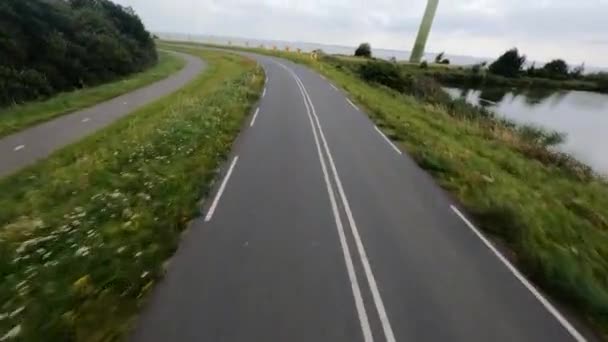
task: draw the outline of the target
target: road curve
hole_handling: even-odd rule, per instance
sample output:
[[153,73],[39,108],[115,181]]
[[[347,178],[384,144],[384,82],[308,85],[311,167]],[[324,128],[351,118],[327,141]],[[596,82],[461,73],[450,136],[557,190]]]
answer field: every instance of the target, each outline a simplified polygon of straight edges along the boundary
[[523,341],[579,342],[587,340],[545,300],[478,232],[430,177],[385,137],[363,113],[329,82],[307,68],[276,58],[248,54],[259,61],[266,71],[267,83],[262,99],[234,146],[232,155],[213,196],[203,208],[204,216],[194,221],[172,261],[165,278],[157,285],[134,330],[131,340],[139,342],[182,341],[349,341],[379,342],[408,341]]
[[137,109],[179,89],[192,80],[202,71],[205,65],[201,59],[183,53],[171,52],[186,60],[186,66],[176,73],[165,79],[131,92],[101,103],[89,108],[65,115],[52,120],[18,132],[0,139],[0,177],[6,176],[41,159],[45,158],[53,152],[65,146],[75,142],[123,117]]

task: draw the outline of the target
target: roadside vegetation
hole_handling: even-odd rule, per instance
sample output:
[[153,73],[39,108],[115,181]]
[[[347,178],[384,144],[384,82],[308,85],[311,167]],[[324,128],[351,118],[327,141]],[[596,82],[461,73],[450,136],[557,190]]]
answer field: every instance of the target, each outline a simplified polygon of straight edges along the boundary
[[[573,67],[569,65],[562,59],[555,59],[540,67],[533,63],[527,66],[527,57],[514,48],[507,51],[491,64],[484,62],[468,67],[444,68],[428,68],[421,65],[418,71],[415,65],[403,64],[404,72],[413,73],[422,73],[435,79],[445,85],[464,87],[506,87],[552,89],[565,89],[604,92],[608,92],[608,73],[599,73],[585,74],[585,64]],[[434,66],[441,64],[436,62]]]
[[372,58],[371,45],[368,43],[361,43],[357,49],[355,51],[354,55],[355,57]]
[[18,105],[14,105],[0,110],[0,138],[28,127],[54,118],[74,111],[79,110],[118,96],[165,78],[181,69],[186,65],[184,60],[168,53],[160,52],[159,57],[159,62],[154,66],[142,72],[131,75],[120,80],[92,87],[57,94],[45,100],[30,102]]
[[250,108],[259,97],[265,76],[255,62],[239,56],[215,51],[183,50],[206,59],[206,71],[181,90],[137,111],[78,143],[62,149],[44,161],[0,181],[0,336],[0,340],[39,341],[106,341],[124,339],[146,295],[163,273],[164,264],[177,247],[181,232],[199,211],[197,203],[208,191],[220,163],[226,156]]
[[157,54],[153,39],[132,9],[117,5],[108,0],[2,0],[0,4],[0,107],[48,97],[59,92],[84,88],[117,79],[135,72],[142,71],[157,63]]
[[[608,93],[608,72],[585,73],[585,65],[571,66],[561,59],[555,59],[540,67],[535,63],[527,64],[527,57],[514,48],[507,51],[492,63],[483,62],[468,66],[451,65],[443,52],[434,57],[434,61],[423,61],[419,64],[415,64],[404,61],[397,61],[394,57],[388,60],[399,67],[402,73],[417,75],[424,75],[432,78],[444,85],[462,88],[482,88],[486,87],[503,88],[538,89],[560,89],[590,91]],[[371,59],[379,62],[383,60],[372,56],[371,47],[368,54],[363,42],[351,56],[339,55],[332,56],[348,64],[365,64]]]
[[389,62],[371,61],[366,63],[352,62],[322,54],[317,61],[309,55],[258,49],[247,50],[286,58],[313,68],[344,89],[350,97],[364,108],[374,122],[393,140],[407,150],[420,166],[431,173],[440,185],[456,197],[481,228],[504,242],[512,251],[513,259],[525,273],[551,295],[566,303],[599,328],[605,335],[608,331],[608,291],[608,182],[585,165],[550,147],[564,139],[560,134],[529,126],[520,126],[495,116],[492,112],[472,106],[461,100],[452,100],[434,80],[421,74],[407,74],[399,66]]

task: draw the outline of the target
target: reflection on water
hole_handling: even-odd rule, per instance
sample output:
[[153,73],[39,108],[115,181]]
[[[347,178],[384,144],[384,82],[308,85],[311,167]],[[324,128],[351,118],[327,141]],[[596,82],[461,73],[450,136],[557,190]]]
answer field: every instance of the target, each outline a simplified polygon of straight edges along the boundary
[[608,174],[608,95],[596,93],[576,91],[555,91],[543,89],[537,89],[522,91],[510,89],[489,88],[480,90],[471,89],[445,88],[451,96],[463,98],[469,102],[492,110],[498,114],[517,122],[537,125],[568,134],[565,141],[559,148],[591,166],[601,173]]

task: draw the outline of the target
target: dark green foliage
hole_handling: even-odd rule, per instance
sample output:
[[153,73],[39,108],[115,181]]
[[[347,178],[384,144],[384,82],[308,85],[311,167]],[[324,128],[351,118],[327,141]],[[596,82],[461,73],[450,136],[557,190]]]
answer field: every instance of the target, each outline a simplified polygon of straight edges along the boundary
[[360,66],[359,73],[362,78],[368,82],[378,83],[399,91],[403,91],[406,86],[406,81],[401,75],[397,66],[393,63],[383,62],[369,62]]
[[409,75],[402,73],[397,65],[388,62],[378,61],[376,62],[369,62],[363,65],[359,69],[359,74],[362,79],[368,82],[381,84],[395,90],[415,96],[415,97],[425,101],[444,104],[451,101],[450,97],[444,92],[439,84],[431,78],[421,75]]
[[568,64],[564,60],[560,59],[555,59],[546,64],[541,68],[536,68],[535,63],[526,70],[526,74],[528,77],[539,78],[543,78],[557,80],[566,80],[570,78],[579,78],[583,71],[582,66],[574,69],[571,74]]
[[369,43],[361,43],[357,49],[356,50],[354,55],[358,57],[360,57],[371,58],[372,56],[371,47]]
[[547,76],[559,77],[563,78],[567,78],[569,74],[569,69],[568,65],[564,60],[560,59],[556,59],[544,65],[543,69],[547,74]]
[[570,73],[570,76],[573,78],[577,79],[584,75],[585,67],[585,63],[582,63],[582,64],[576,67],[574,67]]
[[157,57],[154,42],[133,10],[113,3],[108,0],[3,0],[0,4],[0,107],[48,96],[57,92],[71,90],[104,82],[135,72],[140,71],[157,62]]
[[450,64],[450,60],[446,58],[444,58],[444,52],[440,52],[435,58],[435,63],[438,64],[446,64],[446,65]]
[[420,68],[423,69],[428,69],[428,62],[426,61],[422,61],[420,64]]
[[435,58],[435,63],[439,64],[443,60],[444,54],[444,52],[442,52],[438,54]]
[[586,76],[586,79],[596,82],[600,91],[608,92],[608,72],[601,72],[592,74]]
[[526,60],[526,55],[520,55],[518,49],[514,48],[509,50],[499,57],[495,62],[490,65],[489,69],[492,73],[503,76],[508,77],[517,77],[520,73]]

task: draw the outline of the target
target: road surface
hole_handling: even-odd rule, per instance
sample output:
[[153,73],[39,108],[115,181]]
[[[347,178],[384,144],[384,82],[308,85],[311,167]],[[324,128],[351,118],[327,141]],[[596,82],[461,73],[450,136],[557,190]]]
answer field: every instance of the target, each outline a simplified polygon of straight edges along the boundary
[[131,340],[140,342],[189,341],[235,342],[240,341],[338,342],[405,341],[533,341],[569,342],[585,340],[475,229],[444,192],[405,153],[401,153],[343,93],[317,74],[301,66],[270,57],[254,56],[267,71],[267,83],[263,97],[238,140],[213,194],[203,208],[203,216],[193,223],[171,263],[166,278],[157,285],[136,326]]
[[62,116],[52,120],[10,135],[0,139],[0,177],[4,177],[48,156],[53,152],[67,145],[71,144],[127,115],[137,109],[179,89],[192,80],[204,69],[204,63],[199,58],[185,54],[176,53],[187,61],[186,66],[181,70],[165,79],[86,109]]

